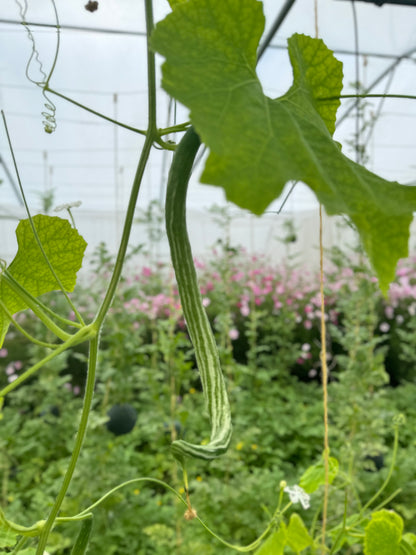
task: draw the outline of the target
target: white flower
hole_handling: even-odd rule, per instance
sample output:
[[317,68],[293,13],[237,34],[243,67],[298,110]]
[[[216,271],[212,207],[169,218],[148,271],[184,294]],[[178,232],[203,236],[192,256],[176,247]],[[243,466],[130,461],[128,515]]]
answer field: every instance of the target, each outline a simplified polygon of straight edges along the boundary
[[64,210],[67,210],[81,206],[82,202],[80,201],[74,201],[76,202],[62,204],[55,207],[54,211],[57,212]]
[[290,498],[291,502],[294,503],[300,502],[303,508],[307,510],[310,506],[310,497],[298,484],[293,486],[288,486],[284,488],[284,492],[288,493]]

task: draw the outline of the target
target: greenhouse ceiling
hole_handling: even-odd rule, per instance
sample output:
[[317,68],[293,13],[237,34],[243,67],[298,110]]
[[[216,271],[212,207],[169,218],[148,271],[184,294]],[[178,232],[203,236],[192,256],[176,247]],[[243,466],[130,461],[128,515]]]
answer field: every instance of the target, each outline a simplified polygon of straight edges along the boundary
[[[97,211],[122,210],[126,203],[144,137],[112,124],[55,95],[50,95],[46,103],[40,88],[30,82],[25,75],[26,66],[34,82],[42,79],[35,57],[31,59],[32,45],[27,29],[31,31],[39,58],[46,73],[51,70],[57,46],[54,9],[51,0],[28,0],[25,20],[33,25],[20,25],[24,1],[2,0],[0,11],[0,35],[2,58],[0,69],[0,105],[5,114],[20,175],[30,204],[35,212],[51,190],[54,205],[82,201],[80,210]],[[315,36],[317,26],[319,36],[344,64],[344,94],[355,93],[357,81],[361,90],[376,94],[416,95],[416,8],[385,2],[382,7],[369,2],[352,2],[348,0],[318,0],[315,6],[311,0],[265,0],[266,35],[277,22],[277,29],[258,65],[258,73],[266,94],[273,98],[283,95],[291,84],[292,74],[286,50],[287,38],[296,32]],[[145,29],[143,0],[100,0],[95,10],[95,2],[55,0],[60,26],[57,62],[50,84],[54,90],[74,101],[133,127],[145,128],[147,119]],[[356,156],[354,145],[359,128],[359,141],[364,147],[367,168],[388,179],[411,185],[416,182],[416,103],[414,99],[372,97],[359,102],[358,113],[354,99],[344,99],[338,111],[338,125],[335,137],[343,146],[343,151],[352,158]],[[3,125],[0,131],[0,209],[18,207],[21,201],[16,191],[17,181]],[[152,199],[163,200],[170,154],[155,149],[139,201],[144,208]],[[160,87],[160,72],[158,76],[159,126],[164,127],[187,120],[187,111],[180,106],[174,106]],[[195,209],[225,202],[219,188],[199,185],[196,177],[189,192],[189,203]],[[284,210],[305,210],[317,206],[314,196],[299,184],[294,188],[285,205]],[[160,20],[170,11],[167,0],[154,0],[155,19]],[[49,121],[52,102],[56,107],[54,133],[45,133],[42,121]],[[274,203],[272,209],[279,209],[285,197]]]

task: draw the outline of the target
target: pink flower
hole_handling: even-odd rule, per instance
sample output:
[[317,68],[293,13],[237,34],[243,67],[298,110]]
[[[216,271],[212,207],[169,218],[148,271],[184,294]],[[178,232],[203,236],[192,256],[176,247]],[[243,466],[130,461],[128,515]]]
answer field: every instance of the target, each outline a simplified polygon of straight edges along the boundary
[[385,307],[385,314],[388,319],[393,319],[394,315],[394,308],[391,306],[389,305]]
[[237,272],[231,276],[231,281],[241,281],[244,276],[244,273],[242,272]]
[[231,340],[235,340],[238,339],[239,335],[239,331],[235,328],[231,328],[229,331],[229,337]]
[[152,272],[151,268],[145,266],[145,267],[142,268],[142,275],[146,277],[150,277],[151,276],[153,272]]
[[240,311],[242,315],[243,316],[247,317],[250,313],[250,309],[248,305],[246,304],[242,304]]
[[14,374],[14,367],[12,363],[10,364],[6,367],[5,371],[8,376],[10,376]]
[[200,269],[205,269],[205,264],[203,262],[196,258],[194,258],[194,262],[195,268]]
[[8,350],[5,348],[1,348],[0,351],[0,358],[4,358],[8,356]]

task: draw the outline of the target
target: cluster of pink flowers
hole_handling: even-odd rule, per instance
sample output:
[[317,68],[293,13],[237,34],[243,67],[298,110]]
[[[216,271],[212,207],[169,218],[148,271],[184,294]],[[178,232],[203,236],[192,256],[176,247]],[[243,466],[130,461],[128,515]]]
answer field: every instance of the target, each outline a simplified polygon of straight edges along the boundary
[[[5,373],[7,377],[7,381],[10,383],[14,381],[18,378],[18,373],[23,367],[23,365],[21,361],[17,360],[17,361],[10,362],[6,367],[5,369]],[[6,348],[5,351],[7,352]]]

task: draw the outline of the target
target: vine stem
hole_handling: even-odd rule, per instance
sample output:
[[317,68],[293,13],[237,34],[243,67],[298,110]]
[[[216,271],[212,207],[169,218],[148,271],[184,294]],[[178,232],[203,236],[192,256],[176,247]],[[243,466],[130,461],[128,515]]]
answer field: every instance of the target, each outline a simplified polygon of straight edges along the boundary
[[70,462],[66,471],[64,479],[57,497],[40,536],[36,552],[36,555],[43,555],[49,534],[54,524],[70,484],[78,459],[86,433],[88,422],[94,391],[99,339],[98,333],[90,342],[89,361],[86,387],[82,412],[79,426],[73,451],[72,452]]
[[143,147],[134,180],[128,206],[120,244],[113,273],[103,301],[95,319],[96,326],[101,326],[113,300],[121,274],[122,269],[127,250],[129,240],[139,191],[143,176],[153,143],[158,139],[156,119],[156,83],[155,56],[150,47],[149,42],[151,33],[153,29],[153,9],[151,0],[145,0],[145,4],[147,35],[147,51],[148,85],[149,92],[148,105],[148,127]]

